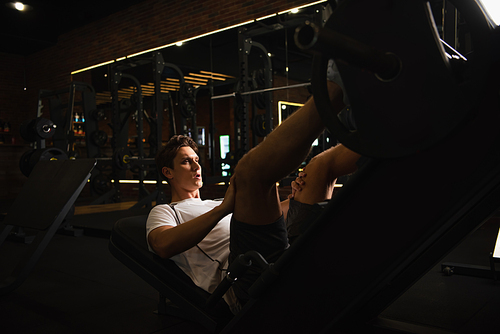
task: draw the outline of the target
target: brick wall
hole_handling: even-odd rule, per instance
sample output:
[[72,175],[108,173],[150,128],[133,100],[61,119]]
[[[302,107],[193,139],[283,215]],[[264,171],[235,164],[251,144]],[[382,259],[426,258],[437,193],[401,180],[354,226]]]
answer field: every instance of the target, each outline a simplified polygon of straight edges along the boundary
[[[30,113],[32,119],[35,115],[36,109],[30,110],[28,107],[28,98],[29,92],[25,89],[26,72],[25,74],[26,57],[0,53],[0,120],[2,124],[6,123],[10,123],[10,133],[4,133],[0,134],[4,137],[4,143],[11,144],[14,137],[14,144],[20,142],[19,129],[21,124]],[[0,128],[0,132],[3,132],[4,128]]]
[[[36,117],[38,94],[40,89],[56,90],[66,88],[72,80],[82,80],[82,75],[72,79],[70,73],[75,70],[188,38],[305,4],[311,2],[303,0],[282,0],[272,1],[258,0],[238,1],[234,0],[180,1],[171,1],[150,0],[132,6],[125,10],[60,36],[56,45],[26,57],[0,53],[0,119],[10,121],[12,128],[15,145],[22,143],[18,130],[22,122]],[[5,154],[0,150],[0,160],[10,161],[1,165],[3,170],[18,170],[18,163],[11,153]],[[5,173],[0,173],[0,181],[3,187],[18,189],[18,180],[15,186],[7,178]],[[13,199],[18,191],[13,190],[0,192],[0,199]],[[16,146],[11,149],[20,151],[19,156],[27,150],[27,146]]]

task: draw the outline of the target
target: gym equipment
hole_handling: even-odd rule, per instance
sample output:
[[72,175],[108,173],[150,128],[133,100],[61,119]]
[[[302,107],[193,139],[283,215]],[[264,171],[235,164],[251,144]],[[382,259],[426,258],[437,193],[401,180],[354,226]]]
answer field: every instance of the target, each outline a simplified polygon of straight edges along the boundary
[[[96,121],[92,116],[96,110],[95,91],[93,87],[87,83],[72,81],[68,88],[59,90],[40,90],[38,98],[39,109],[37,112],[37,117],[41,116],[42,112],[42,107],[47,104],[42,101],[48,99],[48,107],[50,111],[50,118],[54,123],[58,125],[52,139],[53,146],[72,155],[75,150],[75,145],[78,139],[75,135],[75,127],[80,126],[85,133],[91,133],[97,128]],[[99,152],[93,150],[93,144],[89,141],[87,136],[87,156],[91,157]],[[84,123],[75,123],[76,115],[80,114],[85,121]]]
[[147,216],[136,216],[121,219],[114,224],[109,244],[109,250],[115,257],[141,277],[159,292],[158,313],[174,315],[188,320],[197,322],[213,332],[223,323],[227,322],[231,315],[227,306],[223,300],[219,300],[215,307],[211,307],[209,311],[205,306],[210,294],[195,285],[187,275],[172,261],[162,259],[148,250],[145,235],[145,229]]
[[[297,45],[305,49],[315,49],[312,80],[315,99],[320,113],[330,131],[346,146],[366,156],[380,158],[400,157],[414,154],[430,148],[451,134],[456,127],[461,125],[470,117],[469,112],[482,93],[482,87],[491,64],[491,42],[489,38],[492,28],[476,1],[460,0],[451,1],[456,7],[470,30],[473,53],[466,61],[459,57],[448,58],[436,31],[431,10],[425,1],[403,1],[384,3],[377,1],[356,0],[340,2],[323,29],[310,23],[297,30],[295,37]],[[329,101],[326,86],[326,65],[329,58],[335,59],[351,104],[357,127],[355,131],[345,128],[336,116]]]
[[104,110],[100,109],[94,109],[91,113],[92,118],[96,121],[98,121],[102,120],[106,118]]
[[48,147],[50,148],[33,149],[26,152],[21,156],[20,162],[19,166],[22,173],[28,178],[35,165],[40,161],[67,160],[68,158],[67,153],[58,148],[54,147]]
[[499,231],[495,242],[492,246],[492,251],[487,255],[485,252],[485,257],[488,256],[489,266],[471,264],[452,262],[445,262],[441,264],[441,269],[444,275],[448,276],[457,275],[463,275],[483,278],[492,279],[495,281],[497,280],[497,272],[495,266],[496,263],[500,262],[500,231]]
[[[126,170],[133,168],[144,169],[146,165],[154,163],[154,158],[145,158],[143,142],[144,137],[143,124],[145,111],[144,110],[141,84],[135,76],[125,72],[140,65],[150,65],[153,70],[154,94],[151,107],[151,116],[147,115],[151,130],[151,138],[156,141],[151,146],[150,156],[154,156],[157,148],[161,147],[162,133],[163,106],[164,98],[161,89],[160,81],[162,73],[165,67],[174,65],[166,64],[160,52],[153,52],[152,54],[132,60],[128,59],[114,63],[109,72],[113,110],[111,125],[113,135],[110,140],[114,155],[110,158],[102,157],[98,154],[91,155],[99,162],[111,162],[113,182],[111,189],[91,203],[98,204],[105,202],[121,202],[120,179],[126,179]],[[162,188],[161,177],[155,172],[157,181],[155,190],[151,195],[144,186],[144,173],[139,172],[139,200],[135,207],[150,205],[155,198],[157,203],[165,203],[166,199]],[[130,115],[136,115],[136,136],[137,155],[133,156],[128,148]],[[120,99],[118,95],[119,86],[123,79],[132,81],[136,91],[129,99]],[[99,144],[105,142],[108,136],[98,131],[91,134],[95,143]],[[102,177],[93,183],[97,192],[107,188],[108,183]],[[188,87],[183,90],[189,91]],[[184,83],[183,78],[180,83]]]
[[255,116],[252,120],[252,129],[255,134],[260,137],[265,137],[268,133],[265,126],[266,122],[265,116],[261,114]]
[[73,205],[86,183],[95,164],[95,160],[89,159],[74,160],[39,161],[36,165],[25,183],[21,192],[13,204],[3,222],[0,237],[1,246],[13,229],[18,228],[33,230],[37,233],[34,240],[27,246],[26,252],[17,265],[10,273],[8,277],[2,277],[0,283],[0,295],[7,294],[21,285],[28,276],[56,231],[60,228],[63,221],[68,215]]
[[[252,300],[223,328],[222,333],[354,333],[389,332],[390,321],[378,318],[381,312],[464,238],[498,210],[500,201],[500,134],[497,127],[500,121],[500,101],[498,97],[500,68],[500,58],[497,54],[475,54],[474,68],[478,62],[486,65],[486,71],[471,74],[485,77],[469,90],[458,90],[465,95],[458,102],[474,101],[459,107],[458,118],[462,118],[451,130],[448,125],[442,129],[446,134],[436,136],[417,152],[407,142],[398,147],[389,140],[387,144],[389,153],[384,153],[385,142],[378,148],[360,146],[361,152],[373,155],[396,156],[390,159],[369,158],[333,198],[318,219],[250,289]],[[392,9],[391,4],[397,7],[408,2],[366,1],[351,0],[340,4],[364,10],[363,5],[373,12],[373,17],[383,24],[387,13],[376,13],[379,8]],[[367,127],[366,119],[374,119],[362,111],[357,114],[361,102],[354,103],[358,93],[349,94],[359,133]],[[472,24],[480,23],[484,15],[473,7],[478,5],[472,0],[467,7],[461,7]],[[500,40],[500,31],[491,29],[484,32],[485,36],[471,36],[489,40],[496,46]],[[379,91],[379,79],[370,74],[354,72],[374,85],[375,91]],[[404,58],[402,58],[404,68],[396,80],[411,83]],[[429,54],[423,47],[420,62],[425,63],[434,57],[433,48],[429,47]],[[402,12],[407,20],[401,27],[408,25],[417,30],[418,25],[412,25],[412,15]],[[174,290],[183,297],[192,293],[190,288]],[[457,105],[451,101],[442,112],[446,114]],[[354,85],[345,74],[347,92]],[[395,131],[405,131],[395,118]],[[144,231],[126,231],[129,236],[139,232],[143,241]],[[442,80],[437,75],[444,72],[440,70],[428,78]],[[377,24],[373,22],[366,34],[377,29]],[[169,282],[156,275],[158,281],[167,286]],[[135,257],[135,265],[148,264]],[[390,18],[399,19],[400,13],[391,13]],[[417,8],[415,15],[421,18],[422,8]],[[399,92],[395,87],[389,87],[393,94]],[[446,95],[451,88],[441,87]],[[400,107],[416,101],[412,99],[405,104],[401,102]],[[424,126],[420,129],[424,135],[428,129]],[[432,191],[422,185],[432,184]],[[397,30],[392,23],[390,32]],[[492,55],[496,57],[496,62],[491,62]],[[326,63],[320,72],[325,73]],[[433,99],[424,93],[423,98]],[[383,107],[388,103],[378,101]],[[205,313],[196,309],[193,313]],[[405,88],[411,90],[414,84]]]
[[45,139],[52,137],[55,133],[57,127],[51,120],[39,117],[22,124],[20,132],[23,139],[30,142],[34,142],[35,149],[31,149],[23,154],[20,159],[19,166],[22,173],[28,178],[34,167],[39,161],[52,160],[65,160],[69,158],[66,152],[56,147],[51,147],[47,148],[45,145]]
[[233,97],[237,97],[238,94],[242,96],[249,95],[258,94],[262,93],[275,91],[278,90],[289,89],[312,86],[311,85],[311,82],[296,84],[291,85],[278,87],[274,87],[262,89],[254,90],[246,92],[237,93],[235,92],[227,94],[212,96],[211,99],[216,100],[214,99],[219,99]]
[[92,143],[100,147],[104,147],[106,144],[108,140],[108,136],[106,132],[102,130],[96,130],[92,132],[90,136]]
[[97,161],[107,161],[112,160],[115,167],[121,170],[125,170],[130,169],[132,165],[143,164],[141,165],[148,164],[155,164],[155,158],[145,158],[133,155],[129,148],[120,148],[113,153],[113,158],[101,157],[103,158],[96,158]]
[[196,112],[195,97],[195,90],[192,84],[185,83],[180,86],[180,94],[181,97],[180,102],[180,109],[181,115],[185,118],[192,118]]
[[94,192],[98,195],[102,195],[108,192],[112,189],[111,181],[109,177],[102,173],[97,173],[91,176],[91,187]]
[[57,127],[51,120],[40,117],[32,120],[28,122],[21,125],[21,135],[23,139],[29,142],[35,142],[38,138],[42,139],[46,139],[52,137]]

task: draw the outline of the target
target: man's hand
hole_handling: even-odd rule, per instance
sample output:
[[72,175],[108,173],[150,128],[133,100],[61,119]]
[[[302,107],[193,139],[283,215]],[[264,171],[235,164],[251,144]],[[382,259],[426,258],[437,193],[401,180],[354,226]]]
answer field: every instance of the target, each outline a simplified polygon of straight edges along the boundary
[[235,199],[236,187],[234,177],[233,175],[230,179],[230,183],[228,188],[226,191],[223,202],[221,203],[220,208],[226,215],[232,213],[234,210]]
[[287,197],[290,199],[294,198],[296,192],[300,192],[301,191],[303,186],[305,186],[305,182],[303,178],[307,175],[307,174],[303,172],[299,172],[299,173],[296,179],[293,181],[291,183],[292,193]]

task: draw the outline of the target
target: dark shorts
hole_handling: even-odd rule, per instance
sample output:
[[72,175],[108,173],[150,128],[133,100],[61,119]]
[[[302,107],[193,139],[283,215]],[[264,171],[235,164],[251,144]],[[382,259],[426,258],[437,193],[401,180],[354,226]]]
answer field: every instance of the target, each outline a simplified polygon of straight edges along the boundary
[[305,232],[309,225],[316,220],[323,210],[323,207],[318,204],[307,204],[296,201],[292,199],[289,202],[289,209],[287,215],[286,223],[288,234],[290,244],[292,244],[298,236]]
[[[236,257],[249,251],[253,250],[258,252],[266,259],[268,263],[274,263],[288,246],[288,242],[286,224],[282,215],[278,220],[271,224],[265,225],[251,225],[244,223],[232,218],[230,228],[230,248],[229,265],[233,262]],[[248,290],[253,283],[261,274],[262,270],[255,266],[251,266],[244,275],[237,280],[233,286],[234,293],[243,306],[250,298],[248,294]]]

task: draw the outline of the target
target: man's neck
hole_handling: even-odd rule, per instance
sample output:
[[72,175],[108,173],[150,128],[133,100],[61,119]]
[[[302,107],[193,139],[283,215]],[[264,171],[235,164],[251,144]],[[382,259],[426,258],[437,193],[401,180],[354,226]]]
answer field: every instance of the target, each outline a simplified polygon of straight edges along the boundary
[[194,191],[190,192],[184,191],[179,192],[172,189],[172,202],[177,202],[190,198],[200,198],[200,195],[199,190]]

